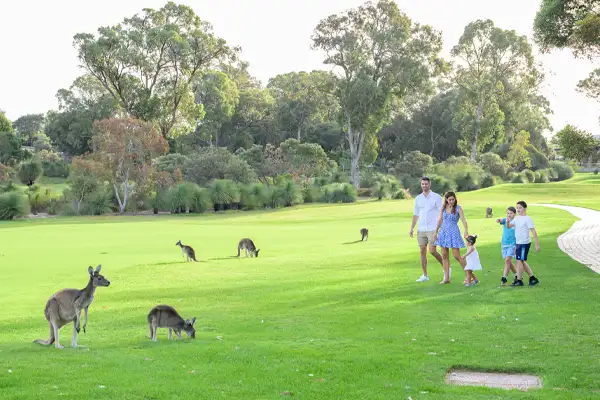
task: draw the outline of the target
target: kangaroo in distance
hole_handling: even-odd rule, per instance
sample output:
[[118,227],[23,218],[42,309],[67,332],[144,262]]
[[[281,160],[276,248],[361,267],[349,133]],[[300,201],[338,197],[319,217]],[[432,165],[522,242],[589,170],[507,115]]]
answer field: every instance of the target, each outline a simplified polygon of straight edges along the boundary
[[54,294],[47,302],[44,311],[45,318],[49,323],[50,336],[48,340],[37,339],[33,342],[45,345],[50,345],[54,343],[56,348],[61,349],[65,347],[59,344],[59,329],[70,322],[74,322],[74,328],[71,346],[77,348],[77,335],[80,331],[80,323],[81,311],[84,310],[84,316],[83,331],[86,332],[86,328],[88,317],[88,309],[93,300],[96,288],[101,286],[108,287],[111,283],[102,275],[100,275],[101,265],[98,265],[95,272],[91,266],[88,269],[89,281],[87,285],[84,289],[64,289]]
[[169,330],[167,339],[172,340],[172,333],[174,330],[180,341],[182,338],[181,331],[184,330],[188,336],[195,340],[195,329],[193,325],[195,324],[196,318],[195,316],[192,320],[184,320],[173,307],[166,305],[158,305],[151,309],[147,317],[147,320],[150,332],[150,339],[157,342],[156,335],[156,331],[158,327],[167,327]]
[[365,241],[368,240],[368,229],[364,228],[363,227],[360,231],[361,235],[361,241]]
[[487,207],[486,212],[486,218],[490,218],[493,217],[493,212],[491,207]]
[[245,250],[246,258],[249,254],[254,257],[258,257],[258,256],[260,249],[256,249],[256,247],[254,243],[251,239],[247,238],[243,238],[245,239],[241,239],[238,245],[238,250],[237,257],[240,257],[240,254],[241,250]]
[[195,257],[195,253],[194,249],[190,246],[182,244],[181,240],[179,240],[175,245],[180,246],[183,254],[186,258],[186,262],[193,260],[194,262],[198,262]]

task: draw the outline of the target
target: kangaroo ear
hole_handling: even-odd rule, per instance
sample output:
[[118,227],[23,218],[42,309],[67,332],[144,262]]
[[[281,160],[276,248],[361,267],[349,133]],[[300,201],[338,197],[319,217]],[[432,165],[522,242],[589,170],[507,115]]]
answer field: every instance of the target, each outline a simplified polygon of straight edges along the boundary
[[194,317],[191,321],[191,325],[195,325],[194,324],[196,320],[196,317]]
[[93,275],[93,271],[94,273],[92,266],[89,266],[88,271],[89,275]]
[[95,272],[98,273],[99,273],[101,269],[101,265],[98,265],[96,268]]

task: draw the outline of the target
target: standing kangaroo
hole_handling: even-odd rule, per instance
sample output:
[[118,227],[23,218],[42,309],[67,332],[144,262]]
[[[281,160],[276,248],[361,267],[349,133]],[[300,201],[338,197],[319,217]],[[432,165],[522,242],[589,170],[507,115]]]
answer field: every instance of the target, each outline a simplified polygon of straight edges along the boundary
[[80,331],[80,323],[81,311],[84,310],[84,316],[83,331],[86,332],[86,328],[88,316],[88,309],[94,298],[94,294],[97,287],[102,286],[108,287],[111,283],[104,276],[99,274],[102,265],[98,265],[95,272],[91,266],[87,269],[90,277],[87,286],[83,289],[64,289],[54,294],[47,302],[44,311],[45,317],[49,323],[50,332],[50,336],[48,340],[37,339],[33,342],[45,345],[50,345],[54,343],[56,348],[61,349],[65,347],[59,344],[59,329],[70,322],[74,322],[74,328],[71,346],[77,348],[77,335]]
[[486,218],[489,218],[493,217],[493,212],[491,207],[487,207],[486,210]]
[[182,339],[181,330],[184,330],[193,340],[195,337],[195,330],[194,325],[196,320],[196,316],[191,320],[184,320],[173,307],[166,305],[158,305],[151,309],[147,317],[147,320],[150,332],[150,339],[156,342],[156,329],[159,327],[165,327],[169,328],[168,337],[170,341],[172,338],[172,331],[174,331],[180,340]]
[[194,249],[190,246],[182,244],[181,240],[180,240],[175,244],[179,246],[180,246],[182,251],[183,255],[187,257],[186,262],[193,260],[194,262],[198,262],[195,257],[195,253]]
[[239,257],[242,249],[245,251],[246,257],[247,257],[249,253],[251,256],[258,257],[258,256],[260,249],[256,249],[256,247],[254,243],[251,239],[247,238],[243,238],[245,239],[241,239],[238,245],[238,250],[237,257]]
[[368,240],[368,229],[364,228],[363,227],[360,231],[361,235],[362,236],[361,241],[365,241]]

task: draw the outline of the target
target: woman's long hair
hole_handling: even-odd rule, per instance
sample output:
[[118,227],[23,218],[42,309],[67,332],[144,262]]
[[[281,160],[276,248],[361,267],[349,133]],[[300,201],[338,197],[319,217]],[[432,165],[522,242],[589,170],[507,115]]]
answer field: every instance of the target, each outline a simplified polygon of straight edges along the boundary
[[455,201],[453,206],[452,209],[452,214],[454,214],[456,213],[456,209],[458,205],[458,200],[455,193],[456,192],[450,191],[446,193],[444,197],[444,201],[443,206],[445,211],[446,208],[448,203],[448,198],[453,197],[454,197]]

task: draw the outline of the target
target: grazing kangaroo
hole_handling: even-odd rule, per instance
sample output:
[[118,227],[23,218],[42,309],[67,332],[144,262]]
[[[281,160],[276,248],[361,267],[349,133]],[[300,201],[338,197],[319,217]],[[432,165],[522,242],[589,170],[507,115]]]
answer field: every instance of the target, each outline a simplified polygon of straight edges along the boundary
[[50,336],[48,340],[37,339],[33,342],[45,345],[50,345],[54,343],[56,348],[61,349],[65,347],[59,344],[59,329],[70,322],[74,322],[74,328],[71,346],[77,348],[77,335],[80,331],[80,323],[81,311],[84,310],[84,316],[83,331],[86,332],[86,328],[88,317],[88,309],[94,298],[94,294],[97,287],[102,286],[108,287],[111,283],[104,276],[99,274],[102,265],[98,265],[95,272],[91,266],[87,269],[90,277],[87,286],[83,289],[64,289],[54,294],[47,302],[44,311],[45,317],[49,323],[50,332]]
[[190,246],[182,244],[180,239],[176,244],[176,245],[180,246],[182,251],[183,255],[187,257],[186,262],[193,260],[194,262],[198,262],[195,257],[195,253],[194,249]]
[[241,256],[240,255],[240,251],[243,249],[245,252],[247,258],[248,254],[252,255],[250,256],[258,257],[258,256],[260,249],[256,249],[256,247],[254,243],[251,239],[247,238],[243,238],[245,239],[241,239],[238,245],[238,250],[237,257]]
[[195,339],[195,330],[194,325],[196,320],[196,316],[191,320],[184,320],[173,307],[166,305],[158,305],[151,309],[147,317],[147,320],[150,332],[150,339],[157,342],[156,335],[156,331],[158,327],[167,327],[169,330],[168,337],[170,341],[172,338],[172,332],[174,331],[180,340],[182,339],[181,332],[183,330],[193,339]]
[[368,240],[368,229],[364,228],[363,227],[360,231],[362,237],[361,240],[362,241]]
[[490,218],[493,217],[493,212],[491,207],[487,207],[486,212],[486,218]]

